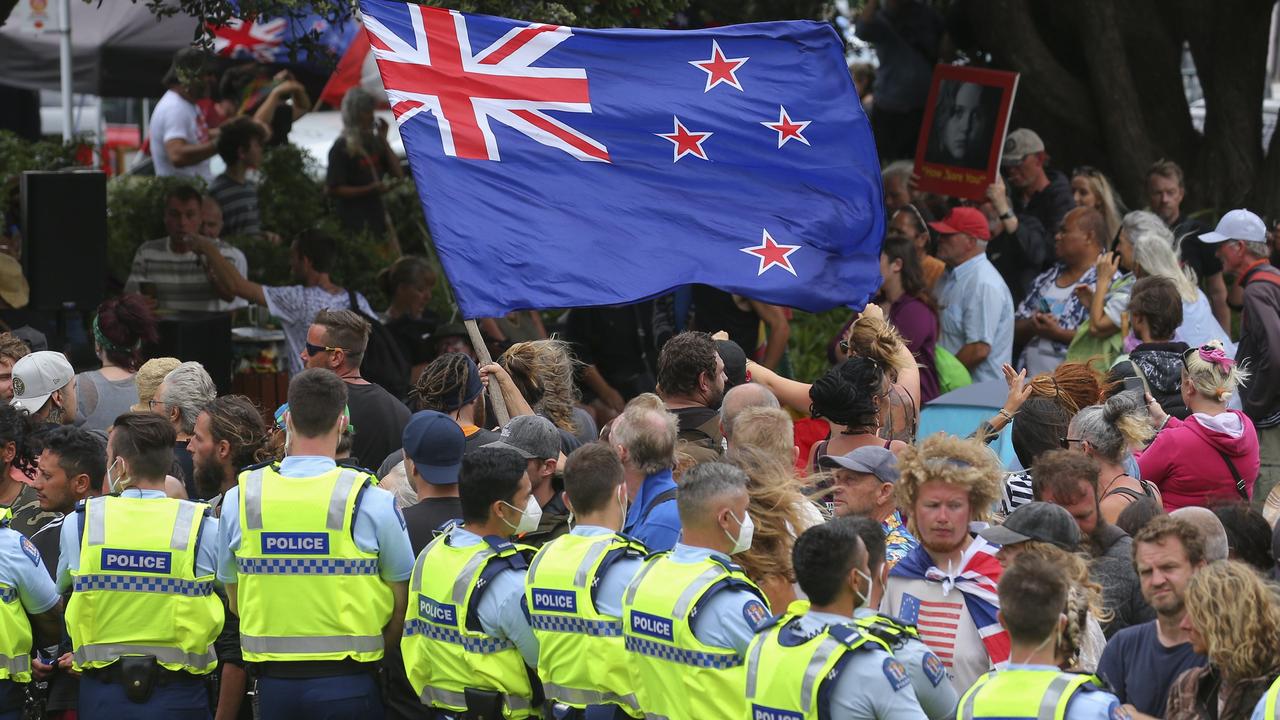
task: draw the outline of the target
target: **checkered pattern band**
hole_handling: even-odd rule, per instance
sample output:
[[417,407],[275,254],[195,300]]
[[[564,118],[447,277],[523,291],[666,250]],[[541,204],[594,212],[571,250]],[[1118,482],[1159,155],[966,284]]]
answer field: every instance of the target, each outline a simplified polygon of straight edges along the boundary
[[237,567],[240,574],[287,575],[295,574],[304,575],[376,575],[379,571],[377,559],[302,558],[237,558]]
[[82,575],[75,578],[73,592],[102,591],[141,592],[170,594],[191,597],[201,597],[211,595],[213,588],[212,582],[204,582],[164,577],[113,575]]
[[644,639],[628,636],[626,640],[626,650],[659,659],[700,668],[727,669],[742,665],[743,661],[735,653],[715,654],[678,648]]
[[404,636],[420,635],[426,638],[458,645],[468,651],[483,654],[490,654],[516,648],[514,644],[507,641],[489,637],[480,638],[467,636],[455,629],[443,627],[416,618],[408,620],[405,624]]
[[531,617],[531,625],[536,630],[581,634],[598,637],[617,637],[622,635],[622,626],[620,621],[596,620],[589,620],[576,617],[569,617],[554,615],[533,613]]

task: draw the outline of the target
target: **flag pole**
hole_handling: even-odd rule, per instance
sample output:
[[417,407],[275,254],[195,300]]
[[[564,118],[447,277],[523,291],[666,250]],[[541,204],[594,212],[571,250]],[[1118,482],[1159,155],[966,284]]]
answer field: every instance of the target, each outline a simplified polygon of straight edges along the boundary
[[[491,363],[492,359],[486,344],[474,319],[465,319],[464,324],[473,347],[478,357],[479,363],[482,367]],[[505,427],[509,420],[509,416],[505,401],[498,383],[494,381],[489,383],[488,388],[491,403],[500,427]]]

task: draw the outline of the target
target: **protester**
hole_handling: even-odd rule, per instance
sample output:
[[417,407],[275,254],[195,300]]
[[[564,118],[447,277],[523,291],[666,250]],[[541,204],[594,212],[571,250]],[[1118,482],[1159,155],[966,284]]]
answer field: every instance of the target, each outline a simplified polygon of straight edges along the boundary
[[[778,399],[765,386],[751,383],[733,387],[726,392],[719,410],[720,424],[720,431],[725,440],[726,451],[734,448],[734,429],[740,415],[745,411],[755,408],[779,409]],[[780,446],[789,441],[794,443],[793,428],[787,427],[785,431],[787,437],[778,439],[776,445]],[[795,449],[793,443],[787,450],[793,454]],[[754,423],[743,423],[751,427]]]
[[1159,431],[1155,439],[1137,459],[1142,476],[1160,488],[1166,511],[1190,505],[1206,505],[1215,500],[1250,500],[1259,466],[1259,442],[1251,421],[1243,412],[1227,408],[1228,399],[1238,385],[1249,380],[1250,372],[1227,357],[1219,342],[1188,349],[1182,356],[1181,394],[1191,414],[1185,421],[1166,415],[1157,403],[1149,402],[1148,409]]
[[38,472],[38,463],[43,436],[57,431],[67,426],[54,427],[38,433],[35,422],[29,414],[14,405],[0,406],[0,515],[9,514],[10,528],[29,538],[58,517],[57,511],[47,511],[42,508],[34,479]]
[[885,536],[886,553],[885,566],[889,571],[904,557],[918,546],[919,542],[908,528],[902,512],[897,503],[897,485],[900,476],[896,457],[888,449],[863,445],[841,456],[824,455],[819,458],[819,467],[834,472],[832,487],[833,515],[840,517],[859,515],[868,517],[879,523]]
[[900,333],[920,370],[920,404],[927,403],[939,394],[939,388],[935,357],[935,348],[938,338],[939,327],[938,310],[928,291],[915,248],[907,238],[890,235],[886,238],[881,251],[881,273],[884,280],[880,291],[888,305],[888,321]]
[[1072,419],[1066,436],[1068,445],[1077,448],[1096,462],[1100,471],[1097,480],[1100,510],[1104,521],[1114,524],[1123,510],[1134,502],[1145,497],[1161,502],[1161,493],[1153,483],[1131,476],[1129,464],[1133,462],[1131,448],[1144,447],[1155,435],[1144,400],[1138,392],[1126,391],[1113,396],[1104,403],[1083,408]]
[[623,464],[629,504],[623,531],[646,545],[652,551],[659,552],[673,548],[680,535],[681,527],[676,500],[678,493],[672,470],[675,466],[678,431],[678,421],[675,415],[667,411],[661,399],[649,392],[638,396],[628,403],[624,411],[613,423],[608,442]]
[[1227,212],[1216,231],[1200,238],[1216,247],[1216,253],[1228,270],[1237,277],[1237,283],[1242,289],[1241,337],[1236,359],[1248,362],[1256,380],[1241,389],[1241,405],[1258,430],[1260,446],[1260,465],[1254,506],[1260,508],[1280,481],[1280,384],[1263,380],[1274,377],[1280,352],[1280,324],[1277,320],[1280,303],[1280,270],[1268,262],[1267,246],[1258,238],[1256,217],[1246,211]]
[[216,144],[218,154],[225,164],[226,170],[214,178],[207,191],[221,209],[225,234],[234,237],[263,237],[258,201],[258,188],[248,177],[248,172],[262,165],[263,148],[269,136],[268,129],[252,118],[241,116],[228,121],[219,127],[219,136]]
[[96,370],[79,373],[77,377],[77,424],[88,429],[106,432],[117,417],[128,411],[138,401],[136,384],[134,378],[142,359],[141,345],[145,342],[156,342],[159,338],[156,319],[142,296],[126,294],[106,301],[99,306],[91,324],[95,350],[102,367]]
[[1204,538],[1204,560],[1209,563],[1227,560],[1230,554],[1229,539],[1222,522],[1213,511],[1201,506],[1188,506],[1169,512],[1170,516],[1187,522],[1196,527]]
[[342,133],[329,150],[325,184],[327,192],[334,200],[336,213],[344,231],[351,233],[368,232],[381,239],[389,230],[388,217],[381,197],[389,188],[383,178],[388,175],[398,179],[404,176],[400,163],[387,142],[389,127],[385,119],[374,119],[376,101],[373,95],[361,87],[356,86],[348,90],[341,103]]
[[1072,414],[1061,398],[1045,397],[1034,395],[1024,401],[1014,416],[1010,436],[1015,455],[1023,469],[1007,473],[1002,484],[1001,511],[1006,515],[1034,498],[1033,481],[1034,468],[1044,454],[1062,448]]
[[13,399],[12,373],[13,365],[20,359],[31,352],[29,346],[21,339],[9,332],[0,333],[0,400],[6,403]]
[[1228,540],[1229,559],[1239,561],[1253,568],[1265,576],[1276,567],[1271,545],[1272,528],[1261,513],[1243,502],[1216,506],[1212,511],[1220,520]]
[[1151,498],[1144,497],[1135,501],[1126,507],[1115,521],[1115,525],[1131,537],[1135,537],[1137,533],[1155,518],[1165,514],[1162,503]]
[[458,477],[463,457],[467,452],[467,440],[462,429],[448,416],[432,410],[422,410],[412,416],[402,435],[406,474],[410,479],[419,499],[418,503],[404,509],[402,514],[415,556],[434,538],[434,533],[448,522],[462,517],[462,508],[458,490]]
[[1273,590],[1246,565],[1232,561],[1209,564],[1194,575],[1186,586],[1185,599],[1186,609],[1180,627],[1186,632],[1194,651],[1208,657],[1208,665],[1189,669],[1182,673],[1171,687],[1164,719],[1183,720],[1246,717],[1280,674],[1280,649],[1274,639],[1280,636],[1280,604]]
[[996,547],[969,533],[969,522],[985,520],[998,495],[999,467],[993,455],[979,442],[937,435],[903,451],[899,464],[900,478],[896,488],[898,505],[908,510],[908,528],[921,542],[891,570],[880,609],[920,628],[920,635],[944,663],[954,687],[969,687],[981,674],[1008,660],[1008,638],[998,626],[994,591],[1002,570],[995,557]]
[[10,404],[30,415],[39,428],[73,424],[77,419],[77,382],[72,366],[62,353],[51,351],[37,351],[24,356],[14,364],[12,372],[12,384],[14,395]]
[[539,507],[535,529],[523,531],[520,541],[531,547],[539,547],[547,542],[568,532],[570,528],[570,512],[563,500],[563,484],[555,477],[560,456],[561,440],[558,430],[548,419],[538,415],[515,416],[503,427],[498,440],[485,447],[513,450],[526,462],[526,473],[531,489],[531,496]]
[[1223,264],[1215,255],[1214,249],[1199,236],[1206,229],[1200,222],[1187,217],[1181,207],[1186,194],[1183,170],[1171,160],[1159,159],[1147,169],[1146,188],[1150,212],[1154,213],[1171,230],[1170,249],[1183,260],[1201,284],[1211,306],[1213,315],[1222,327],[1230,327],[1230,314],[1227,302],[1228,294],[1223,275]]
[[238,474],[243,470],[266,459],[266,431],[260,410],[244,395],[225,395],[213,399],[198,415],[187,447],[191,456],[196,493],[192,497],[209,498],[209,504],[215,516],[220,515],[222,500],[229,489],[236,486]]
[[424,367],[436,356],[430,338],[442,322],[429,307],[434,289],[438,281],[436,273],[426,259],[406,254],[378,273],[378,286],[390,304],[380,320],[395,339],[403,356],[411,366],[410,378],[418,378]]
[[566,455],[581,444],[594,441],[598,434],[591,416],[577,405],[582,397],[574,381],[577,363],[570,351],[570,346],[563,341],[551,339],[517,343],[508,348],[497,361],[509,373],[520,393],[538,414],[550,420],[561,433],[561,449]]
[[939,344],[954,355],[971,373],[975,382],[1000,378],[1000,366],[1011,361],[1014,331],[1013,299],[1005,282],[988,259],[984,248],[991,235],[985,217],[977,209],[961,207],[953,210],[943,221],[931,223],[930,227],[939,233],[938,255],[949,267],[936,291],[942,310]]
[[196,422],[200,414],[218,395],[213,381],[203,367],[197,362],[190,361],[183,363],[167,374],[149,404],[150,410],[166,418],[174,428],[176,439],[173,451],[176,472],[171,472],[185,487],[189,498],[201,498],[195,482],[192,455],[188,447],[188,442],[193,434]]
[[208,242],[198,241],[194,250],[207,261],[215,284],[231,294],[267,308],[271,315],[281,321],[288,352],[287,357],[290,373],[294,375],[303,369],[302,355],[307,343],[306,338],[313,319],[320,310],[351,309],[367,318],[376,316],[364,296],[353,290],[347,290],[333,283],[330,274],[337,260],[337,245],[334,239],[320,230],[308,230],[297,236],[290,248],[291,275],[301,284],[289,286],[264,286],[246,279],[245,274],[222,259]]
[[210,94],[210,58],[204,51],[193,48],[183,48],[175,54],[171,65],[161,83],[168,89],[153,109],[148,128],[151,156],[157,176],[199,177],[207,181],[212,179],[209,159],[217,152],[215,142],[218,132],[210,129],[203,114],[195,103]]
[[929,92],[933,68],[938,59],[945,27],[941,16],[930,5],[914,2],[881,2],[874,0],[862,6],[855,20],[855,31],[859,39],[874,46],[879,62],[873,88],[875,99],[870,119],[881,162],[913,156]]
[[946,270],[946,264],[932,254],[933,239],[930,232],[928,223],[921,212],[915,205],[908,203],[891,212],[889,230],[886,240],[900,236],[908,240],[914,248],[926,292],[932,293],[938,281]]
[[1141,342],[1111,368],[1110,379],[1121,382],[1126,378],[1139,378],[1143,386],[1166,414],[1184,421],[1191,412],[1183,402],[1181,390],[1182,356],[1188,349],[1188,344],[1173,339],[1182,318],[1182,308],[1176,284],[1168,278],[1148,275],[1135,283],[1129,302],[1129,310],[1133,333]]
[[1077,207],[1089,207],[1103,215],[1107,230],[1104,240],[1104,247],[1109,247],[1109,243],[1118,236],[1121,226],[1121,218],[1124,214],[1124,206],[1106,175],[1093,167],[1083,166],[1073,170],[1070,182],[1073,198]]
[[881,307],[869,303],[851,325],[840,346],[843,353],[849,357],[863,357],[884,368],[890,384],[885,401],[880,403],[878,435],[884,439],[909,443],[914,442],[919,421],[923,383],[923,366],[916,360],[903,337],[893,326],[886,322]]
[[1081,549],[1090,555],[1090,577],[1103,588],[1104,607],[1111,617],[1103,628],[1109,638],[1122,628],[1151,619],[1151,609],[1143,599],[1138,578],[1131,563],[1132,540],[1122,531],[1102,518],[1099,506],[1097,463],[1077,450],[1055,450],[1040,456],[1033,470],[1033,488],[1035,500],[1060,505],[1070,513],[1079,527],[1083,540]]
[[726,379],[724,364],[710,335],[695,331],[688,331],[674,336],[663,345],[658,360],[657,382],[659,394],[668,410],[677,417],[679,425],[679,452],[697,463],[718,459],[721,453],[721,437],[719,432],[717,411],[723,398]]
[[1055,238],[1055,251],[1058,262],[1034,280],[1015,314],[1015,343],[1025,346],[1018,364],[1032,373],[1049,372],[1066,359],[1067,350],[1076,333],[1076,329],[1088,316],[1088,309],[1081,301],[1076,288],[1083,286],[1092,292],[1096,281],[1096,263],[1106,238],[1105,220],[1101,214],[1089,208],[1075,208],[1066,215]]
[[179,359],[171,357],[163,357],[149,359],[141,365],[134,377],[138,400],[130,409],[136,412],[150,411],[156,393],[167,374],[182,363]]

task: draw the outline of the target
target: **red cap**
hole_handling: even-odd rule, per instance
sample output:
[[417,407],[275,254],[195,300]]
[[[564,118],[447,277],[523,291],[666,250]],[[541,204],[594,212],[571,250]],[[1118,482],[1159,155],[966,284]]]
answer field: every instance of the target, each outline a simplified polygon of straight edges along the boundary
[[952,209],[942,221],[929,223],[929,227],[942,234],[955,234],[962,233],[984,241],[990,240],[990,230],[986,216],[976,208],[961,206]]

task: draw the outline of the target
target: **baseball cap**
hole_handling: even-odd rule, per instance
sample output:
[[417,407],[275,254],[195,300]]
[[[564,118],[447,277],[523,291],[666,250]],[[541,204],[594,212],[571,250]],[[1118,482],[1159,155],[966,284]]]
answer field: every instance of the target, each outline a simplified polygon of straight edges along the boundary
[[1051,543],[1065,550],[1074,551],[1081,540],[1079,527],[1068,511],[1056,504],[1034,501],[1019,507],[1007,516],[1002,526],[990,526],[979,533],[982,538],[997,545],[1009,545],[1034,540]]
[[1045,151],[1044,143],[1037,133],[1029,129],[1021,128],[1009,133],[1004,144],[1001,164],[1006,166],[1019,163],[1028,155]]
[[841,468],[852,471],[872,474],[883,483],[895,484],[899,477],[896,457],[888,449],[877,446],[862,446],[844,455],[824,455],[819,460],[819,467],[828,469]]
[[1214,244],[1232,240],[1261,243],[1266,241],[1266,227],[1262,220],[1254,213],[1245,209],[1234,209],[1223,215],[1214,231],[1198,235],[1201,241],[1208,244]]
[[0,298],[13,309],[24,308],[29,303],[29,286],[19,262],[11,256],[4,254],[0,254]]
[[29,413],[35,413],[43,407],[53,392],[66,386],[75,377],[74,369],[62,353],[51,351],[37,351],[29,354],[18,360],[12,368],[12,385],[14,396],[10,404]]
[[559,432],[553,423],[545,418],[537,415],[526,415],[512,418],[501,431],[499,440],[484,446],[491,448],[500,448],[514,450],[526,459],[545,459],[558,457],[561,445]]
[[943,220],[929,223],[929,227],[941,234],[947,235],[962,233],[985,241],[990,239],[990,229],[985,215],[975,207],[954,207]]
[[439,485],[456,484],[465,450],[466,438],[461,428],[448,416],[435,411],[423,410],[413,415],[402,433],[403,446],[406,458],[412,460],[418,474],[430,484]]
[[727,380],[726,389],[747,383],[747,372],[746,368],[747,358],[742,348],[735,342],[728,340],[716,340],[717,350],[724,364]]

